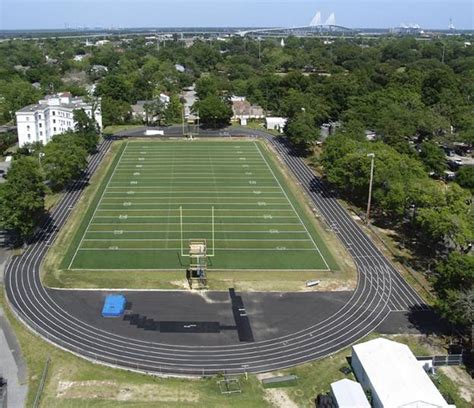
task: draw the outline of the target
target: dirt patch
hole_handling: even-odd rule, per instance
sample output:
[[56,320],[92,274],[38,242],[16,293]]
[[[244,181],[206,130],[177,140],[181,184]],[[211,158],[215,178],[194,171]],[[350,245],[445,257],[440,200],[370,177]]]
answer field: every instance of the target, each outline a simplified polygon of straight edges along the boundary
[[459,394],[465,400],[470,403],[474,401],[474,381],[464,369],[460,367],[449,366],[447,367],[440,367],[439,371],[446,375],[449,378],[458,386]]
[[122,401],[171,402],[194,403],[198,402],[200,398],[197,392],[187,390],[183,388],[177,388],[156,384],[133,385],[120,383],[113,381],[60,381],[57,386],[56,397],[63,399],[93,399]]
[[297,403],[293,402],[285,391],[278,389],[266,389],[264,393],[264,399],[269,402],[273,406],[279,408],[298,408]]
[[[298,408],[297,404],[293,401],[291,399],[284,389],[270,388],[264,390],[264,399],[268,402],[274,407],[279,408]],[[275,373],[266,373],[257,375],[257,377],[261,382],[261,380],[275,377]],[[277,377],[284,374],[277,373]]]

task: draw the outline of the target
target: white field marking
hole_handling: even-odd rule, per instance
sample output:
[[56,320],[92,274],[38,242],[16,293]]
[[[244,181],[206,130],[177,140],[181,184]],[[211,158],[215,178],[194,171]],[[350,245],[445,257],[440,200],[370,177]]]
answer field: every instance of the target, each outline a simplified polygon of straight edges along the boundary
[[[219,189],[223,190],[226,189],[231,189],[235,192],[235,187],[242,188],[249,188],[246,190],[242,190],[242,192],[245,192],[251,190],[251,191],[255,190],[255,187],[248,187],[244,185],[240,186],[219,186]],[[208,193],[210,191],[198,190],[192,190],[182,189],[182,191],[177,191],[177,193],[191,192],[206,192]],[[154,188],[156,188],[163,192],[164,193],[174,193],[174,191],[172,190],[163,191],[164,186],[158,186]],[[279,190],[278,187],[270,186],[259,186],[258,189],[275,189]],[[132,188],[136,189],[150,189],[154,187],[152,186],[137,186]],[[126,187],[116,187],[110,186],[109,189],[129,189]],[[165,186],[168,187],[170,186]]]
[[[240,161],[237,163],[229,163],[227,160],[220,163],[208,163],[204,162],[199,164],[180,164],[179,170],[182,172],[190,172],[194,170],[208,170],[209,166],[212,165],[219,169],[238,170],[244,168],[250,167],[256,171],[261,171],[265,168],[261,164],[261,162],[245,161]],[[137,168],[140,168],[144,170],[161,170],[159,169],[167,170],[172,164],[172,162],[160,162],[160,164],[154,164],[150,162],[134,162],[134,164],[130,163],[121,164],[120,171],[131,171]]]
[[[180,242],[180,238],[158,238],[154,239],[140,238],[133,239],[123,238],[92,238],[88,239],[84,239],[83,242],[118,242],[122,241],[127,242],[139,242],[143,241],[150,242],[162,242],[167,241],[171,242],[173,241]],[[311,242],[311,239],[283,239],[285,238],[277,239],[236,239],[216,238],[216,241],[227,242],[227,241],[238,242],[293,242]]]
[[269,170],[273,176],[278,185],[279,185],[282,192],[285,196],[293,209],[307,233],[314,245],[316,249],[319,253],[325,264],[327,268],[327,270],[331,270],[327,262],[321,252],[319,248],[315,242],[313,238],[307,229],[306,225],[303,222],[300,216],[297,212],[289,198],[286,192],[281,185],[279,181],[276,177],[272,169],[263,155],[258,145],[254,141],[254,145],[264,162],[266,163]]
[[[146,200],[150,201],[154,203],[157,200],[166,200],[166,197],[133,197],[133,202],[137,201]],[[126,199],[130,199],[130,193],[129,195],[114,197],[104,197],[104,201],[109,200],[113,200],[122,201]],[[186,199],[184,200],[190,199],[197,198],[205,200],[211,199],[215,199],[217,197],[207,197],[185,196],[180,196],[179,199],[181,200]],[[278,200],[282,201],[286,203],[285,199],[281,197],[269,197],[265,196],[259,198],[263,198],[266,200]],[[239,199],[250,200],[254,203],[255,197],[254,195],[250,195],[247,197],[239,197]],[[234,197],[219,197],[218,200],[234,200]],[[210,204],[207,202],[201,203],[195,202],[192,204]],[[221,204],[213,201],[212,204]],[[228,203],[221,203],[226,204]]]
[[[141,248],[137,247],[131,248],[123,248],[111,249],[108,247],[106,248],[80,248],[79,251],[179,251],[181,248],[162,248],[158,247],[150,248]],[[267,251],[278,252],[283,251],[287,252],[298,251],[303,251],[314,252],[314,248],[305,249],[303,248],[287,248],[283,249],[271,248],[216,248],[216,251],[243,251],[241,250],[250,251]],[[318,269],[322,271],[327,271],[327,269]]]
[[[65,291],[69,290],[80,291],[121,292],[171,292],[182,292],[182,289],[136,289],[122,288],[124,289],[116,288],[64,288],[52,287],[52,289]],[[129,271],[133,270],[138,272],[143,271],[167,271],[171,272],[175,271],[182,272],[182,268],[180,269],[167,268],[163,269],[155,268],[134,268],[130,269],[116,268],[104,268],[100,269],[88,268],[73,268],[74,271],[102,271],[106,270],[115,271]],[[263,271],[267,272],[270,271],[281,271],[304,272],[309,272],[324,271],[326,270],[314,269],[292,269],[272,268],[264,269],[246,268],[248,269],[241,268],[240,270]],[[239,270],[229,268],[216,268],[215,270],[222,271],[238,271]],[[208,267],[208,270],[214,270],[212,267]]]
[[[298,221],[297,223],[257,223],[259,224],[253,223],[219,223],[220,226],[227,225],[234,225],[239,226],[244,225],[249,226],[247,225],[270,226],[288,226],[292,225],[297,226],[302,226]],[[105,225],[112,226],[135,225],[164,225],[161,223],[91,223],[91,225]],[[208,223],[189,223],[186,225],[208,225]],[[180,225],[180,223],[167,223],[167,225]]]
[[[131,212],[148,212],[146,211],[155,212],[169,212],[175,210],[172,208],[162,208],[152,209],[148,208],[142,209],[132,209],[129,208],[125,209],[100,209],[97,211],[106,212],[120,212],[124,213]],[[225,212],[231,211],[242,212],[253,212],[257,211],[272,212],[294,212],[290,209],[272,209],[267,207],[265,208],[243,209],[216,209],[216,211]],[[194,208],[188,207],[184,210],[189,211],[210,211],[206,208],[202,209],[203,208]],[[192,217],[192,215],[189,216]]]
[[[252,234],[306,234],[305,230],[297,231],[292,230],[270,229],[271,230],[265,229],[267,230],[254,230],[250,231],[244,230],[240,231],[232,230],[215,230],[216,234],[221,233],[231,233],[240,234],[238,233]],[[164,230],[161,231],[157,230],[128,230],[124,229],[124,230],[91,230],[86,233],[89,234],[116,234],[120,231],[120,235],[124,235],[129,233],[134,234],[138,234],[151,233],[155,234],[166,233],[180,233],[180,230],[172,230],[168,231]],[[188,233],[211,233],[211,230],[194,230],[192,231],[188,231]]]
[[73,257],[69,265],[68,269],[70,269],[72,264],[74,261],[78,251],[81,245],[95,215],[100,205],[101,201],[104,196],[106,190],[107,190],[108,186],[114,175],[118,164],[122,158],[124,154],[127,149],[128,145],[128,140],[121,154],[119,160],[116,164],[115,168],[110,176],[98,202],[90,219],[79,244],[77,247]]
[[[209,177],[214,177],[211,175],[208,176],[204,175],[205,176],[198,175],[200,176],[194,176],[172,177],[174,176],[166,177],[152,177],[140,176],[140,180],[144,182],[148,180],[153,181],[163,181],[172,180],[170,181],[179,180],[186,180],[190,179],[194,181],[195,180],[204,180],[208,181]],[[247,177],[223,176],[219,176],[214,178],[217,180],[233,180],[237,181],[248,180]],[[273,179],[261,176],[254,176],[253,178],[260,181],[267,180],[271,180]],[[120,177],[116,177],[121,183]],[[128,177],[122,177],[127,181]]]
[[[270,219],[285,218],[283,219],[293,218],[298,219],[297,217],[291,216],[271,216],[267,217],[263,216],[250,216],[252,215],[244,216],[226,216],[222,215],[215,218],[221,219],[224,218],[240,218],[247,219],[251,218],[260,219]],[[129,219],[134,218],[154,218],[158,219],[163,218],[179,218],[179,215],[173,216],[166,216],[146,215],[142,216],[136,215],[129,215],[128,217]],[[117,218],[117,215],[108,215],[110,216],[105,215],[101,216],[98,215],[94,218]],[[187,215],[182,218],[210,218],[207,216],[187,216]],[[242,225],[241,223],[237,225]]]

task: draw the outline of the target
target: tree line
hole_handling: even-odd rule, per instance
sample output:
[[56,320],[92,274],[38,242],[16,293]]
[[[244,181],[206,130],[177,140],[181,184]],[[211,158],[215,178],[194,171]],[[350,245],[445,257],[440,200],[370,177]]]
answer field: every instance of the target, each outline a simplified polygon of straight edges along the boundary
[[82,110],[76,110],[73,117],[76,122],[75,130],[55,136],[45,147],[40,143],[31,144],[18,149],[13,162],[7,174],[6,182],[0,185],[0,226],[15,233],[20,242],[24,241],[33,234],[45,215],[45,198],[47,194],[60,192],[72,182],[80,177],[87,165],[87,159],[88,155],[95,152],[99,139],[99,135],[96,123]]

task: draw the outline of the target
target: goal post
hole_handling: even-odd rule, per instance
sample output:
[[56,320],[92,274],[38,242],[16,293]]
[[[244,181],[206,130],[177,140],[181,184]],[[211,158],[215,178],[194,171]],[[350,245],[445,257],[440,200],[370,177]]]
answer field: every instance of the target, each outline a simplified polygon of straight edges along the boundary
[[[185,253],[184,234],[183,210],[181,205],[179,208],[180,226],[180,249],[182,257],[189,257],[190,255]],[[207,257],[215,257],[215,210],[213,205],[211,208],[211,240],[212,252],[207,253]],[[188,240],[191,242],[192,240]]]

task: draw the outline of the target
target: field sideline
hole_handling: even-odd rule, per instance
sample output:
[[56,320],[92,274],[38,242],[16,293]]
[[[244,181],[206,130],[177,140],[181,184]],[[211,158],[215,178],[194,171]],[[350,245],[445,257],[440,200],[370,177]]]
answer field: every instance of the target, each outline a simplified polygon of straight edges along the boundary
[[187,265],[186,248],[190,238],[205,238],[212,256],[208,265],[211,270],[338,270],[338,265],[295,196],[262,143],[255,141],[201,141],[128,141],[118,152],[111,167],[84,218],[61,265],[63,269],[82,270],[183,270]]

